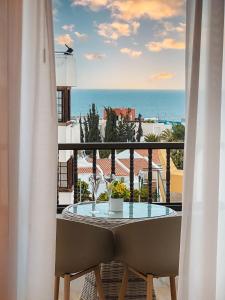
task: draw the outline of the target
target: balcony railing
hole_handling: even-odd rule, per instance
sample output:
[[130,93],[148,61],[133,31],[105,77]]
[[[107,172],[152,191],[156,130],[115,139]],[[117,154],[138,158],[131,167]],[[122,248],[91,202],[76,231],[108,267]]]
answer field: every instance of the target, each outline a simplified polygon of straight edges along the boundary
[[[79,151],[87,151],[91,153],[92,161],[92,173],[96,175],[97,169],[97,150],[109,150],[111,153],[111,174],[116,174],[116,150],[129,150],[129,160],[130,202],[134,202],[134,151],[140,149],[144,149],[148,151],[148,168],[147,172],[148,174],[147,178],[148,192],[148,202],[151,203],[153,202],[153,197],[152,188],[153,178],[152,159],[152,155],[154,150],[166,150],[166,156],[165,181],[162,185],[164,186],[165,202],[157,202],[158,204],[165,205],[172,207],[178,210],[181,210],[182,204],[180,203],[171,203],[170,198],[170,190],[171,172],[170,168],[171,150],[184,150],[184,143],[177,142],[167,143],[154,143],[156,142],[148,143],[139,143],[133,142],[135,143],[75,143],[71,144],[67,143],[58,145],[58,150],[68,150],[72,151],[73,155],[73,172],[74,200],[73,198],[74,203],[78,203],[78,157]],[[60,211],[64,206],[58,204],[58,211]]]

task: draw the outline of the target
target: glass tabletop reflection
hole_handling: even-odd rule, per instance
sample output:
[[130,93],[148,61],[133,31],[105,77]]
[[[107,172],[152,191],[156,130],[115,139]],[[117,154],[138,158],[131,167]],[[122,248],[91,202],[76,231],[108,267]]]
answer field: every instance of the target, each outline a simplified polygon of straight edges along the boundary
[[135,203],[125,202],[123,204],[123,211],[119,212],[113,212],[109,211],[109,202],[97,203],[96,208],[96,212],[94,213],[92,212],[95,204],[92,202],[85,202],[81,203],[72,205],[67,208],[68,212],[75,215],[99,218],[125,219],[134,219],[149,218],[153,218],[167,216],[177,213],[173,209],[163,206],[155,204],[143,203],[144,202],[139,203],[133,202]]

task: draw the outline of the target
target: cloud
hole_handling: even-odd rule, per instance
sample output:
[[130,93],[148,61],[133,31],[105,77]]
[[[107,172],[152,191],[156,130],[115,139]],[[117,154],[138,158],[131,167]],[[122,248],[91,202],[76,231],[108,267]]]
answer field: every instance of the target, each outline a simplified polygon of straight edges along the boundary
[[167,38],[160,42],[150,42],[146,44],[146,47],[149,51],[154,52],[158,52],[165,49],[170,49],[181,50],[185,49],[185,42],[181,41],[178,41],[174,39],[170,38]]
[[55,38],[55,41],[60,45],[66,45],[64,44],[72,45],[73,41],[72,36],[71,38],[70,34],[64,34],[66,35],[61,35]]
[[137,33],[138,30],[140,26],[140,23],[135,21],[131,23],[131,25],[133,28],[133,32],[136,33]]
[[83,34],[79,32],[75,31],[77,32],[74,33],[79,40],[84,40],[82,41],[87,40],[88,36],[88,35],[83,33]]
[[176,26],[169,22],[164,22],[164,26],[165,30],[170,32],[173,31],[180,33],[184,33],[186,29],[186,24],[181,22]]
[[149,18],[155,20],[159,20],[173,17],[179,15],[183,12],[184,0],[116,0],[114,1],[112,0],[109,6],[111,8],[113,16],[126,21],[130,20],[144,18],[142,17]]
[[142,54],[142,52],[140,51],[133,50],[129,48],[123,48],[119,50],[121,51],[120,52],[124,54],[126,54],[132,58],[137,58],[141,56]]
[[87,6],[91,9],[95,11],[100,9],[101,8],[105,6],[109,3],[109,0],[73,0],[72,3],[72,5],[81,6]]
[[175,25],[170,22],[164,22],[162,23],[163,29],[161,28],[158,35],[165,36],[169,33],[171,32],[175,32],[180,34],[184,34],[186,30],[186,24],[181,22],[177,25]]
[[84,57],[88,60],[90,61],[97,60],[101,60],[105,58],[106,56],[105,54],[97,53],[86,53],[85,55],[84,53]]
[[171,79],[175,77],[175,74],[167,72],[163,72],[161,73],[153,74],[150,78],[150,80],[162,80]]
[[66,24],[62,26],[62,28],[63,30],[72,32],[74,29],[74,25],[72,24]]
[[139,27],[140,27],[140,23],[139,22],[125,23],[118,22],[115,22],[111,23],[102,23],[97,25],[97,31],[99,35],[107,39],[108,40],[117,40],[121,37],[128,37],[133,34],[136,34]]
[[162,21],[163,22],[158,22],[158,23],[155,27],[155,36],[157,36],[164,37],[169,35],[167,34],[174,33],[179,34],[180,37],[184,38],[184,36],[186,29],[186,24],[181,22],[177,24],[176,25],[170,22],[166,22]]
[[170,18],[179,15],[183,12],[184,4],[184,0],[73,0],[73,5],[86,6],[93,10],[98,10],[102,8],[106,8],[111,10],[113,16],[119,19],[127,21],[137,19],[144,17],[156,20],[162,20],[160,19]]

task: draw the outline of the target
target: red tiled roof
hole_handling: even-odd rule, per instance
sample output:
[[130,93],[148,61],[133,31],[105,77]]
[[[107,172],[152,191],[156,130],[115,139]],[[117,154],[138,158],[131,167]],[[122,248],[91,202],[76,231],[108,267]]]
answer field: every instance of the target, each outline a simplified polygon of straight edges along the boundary
[[[134,121],[136,116],[136,112],[135,108],[130,108],[119,107],[115,108],[112,108],[112,109],[119,118],[120,116],[124,117],[128,116],[128,117],[130,121]],[[105,109],[104,108],[103,117],[105,121],[107,118],[107,114]]]
[[[159,157],[159,153],[157,152],[160,150],[153,150],[152,153],[152,161],[156,164],[161,164]],[[148,150],[146,149],[138,149],[136,150],[135,151],[135,152],[144,157],[148,157]]]
[[[93,170],[92,167],[78,167],[78,174],[92,174]],[[99,170],[97,168],[97,174],[99,174]]]
[[[138,158],[134,159],[134,174],[137,175],[138,175],[139,171],[142,170],[147,169],[148,167],[148,161],[147,161],[143,158]],[[129,170],[130,166],[130,159],[119,159],[123,165],[124,164]]]
[[[105,176],[106,175],[110,175],[111,173],[111,159],[110,159],[104,158],[106,159],[97,159],[97,164],[102,170]],[[125,169],[116,162],[115,165],[116,176],[128,176],[129,174],[126,169]]]

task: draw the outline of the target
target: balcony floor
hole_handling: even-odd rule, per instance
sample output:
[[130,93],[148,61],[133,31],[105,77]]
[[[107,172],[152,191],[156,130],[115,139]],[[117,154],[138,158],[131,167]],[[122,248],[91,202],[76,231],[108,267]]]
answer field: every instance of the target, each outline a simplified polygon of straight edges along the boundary
[[[154,284],[156,295],[156,299],[159,300],[169,300],[171,299],[170,295],[169,280],[166,278],[162,278],[164,279],[154,279]],[[70,300],[79,300],[84,280],[84,277],[82,277],[78,279],[73,281],[71,284],[71,296]],[[61,278],[60,291],[59,300],[63,300],[62,285],[62,280]]]

